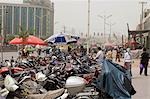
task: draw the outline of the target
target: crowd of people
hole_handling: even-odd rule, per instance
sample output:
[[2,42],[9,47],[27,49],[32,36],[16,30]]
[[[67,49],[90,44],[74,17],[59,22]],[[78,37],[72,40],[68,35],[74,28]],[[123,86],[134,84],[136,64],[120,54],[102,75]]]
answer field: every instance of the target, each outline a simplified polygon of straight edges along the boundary
[[[134,62],[132,56],[133,56],[131,52],[130,48],[122,49],[124,48],[119,48],[119,47],[115,49],[115,56],[114,53],[114,49],[109,49],[104,52],[105,51],[101,51],[103,50],[99,47],[99,49],[98,47],[99,51],[96,56],[96,58],[99,57],[99,61],[103,60],[102,59],[102,57],[103,57],[111,61],[115,60],[113,61],[116,62],[121,62],[121,60],[119,59],[123,58],[124,65],[122,66],[127,70],[127,74],[129,74],[130,79],[132,76],[131,67],[132,69],[132,63]],[[146,48],[143,48],[143,51],[140,56],[140,65],[139,63],[140,67],[140,71],[139,74],[141,75],[144,69],[144,75],[147,76],[147,71],[149,60],[149,53],[148,53]]]

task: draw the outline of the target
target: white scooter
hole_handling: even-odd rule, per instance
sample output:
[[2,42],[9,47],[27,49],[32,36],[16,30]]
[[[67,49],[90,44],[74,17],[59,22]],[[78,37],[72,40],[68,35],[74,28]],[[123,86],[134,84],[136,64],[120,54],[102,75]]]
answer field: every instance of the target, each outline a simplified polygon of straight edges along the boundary
[[68,99],[69,96],[69,99],[98,99],[98,94],[100,93],[96,92],[96,91],[93,87],[89,87],[85,88],[85,80],[83,78],[76,76],[72,76],[68,78],[66,82],[65,88],[67,89],[63,95],[57,98],[58,99]]

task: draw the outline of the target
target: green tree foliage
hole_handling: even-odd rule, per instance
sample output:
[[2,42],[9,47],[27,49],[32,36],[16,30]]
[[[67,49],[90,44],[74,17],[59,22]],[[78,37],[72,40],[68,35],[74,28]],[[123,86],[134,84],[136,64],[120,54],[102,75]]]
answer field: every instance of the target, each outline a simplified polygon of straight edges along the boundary
[[8,42],[15,38],[16,35],[10,34],[8,35],[7,35],[5,40],[7,41],[5,42]]
[[25,39],[31,34],[29,32],[22,27],[20,27],[20,31],[17,35],[19,36],[19,38]]
[[48,38],[50,36],[42,36],[41,39],[44,40]]
[[19,38],[23,38],[24,39],[28,37],[30,35],[34,35],[35,30],[34,29],[26,30],[25,28],[21,27],[20,28],[20,32],[18,33],[17,34]]

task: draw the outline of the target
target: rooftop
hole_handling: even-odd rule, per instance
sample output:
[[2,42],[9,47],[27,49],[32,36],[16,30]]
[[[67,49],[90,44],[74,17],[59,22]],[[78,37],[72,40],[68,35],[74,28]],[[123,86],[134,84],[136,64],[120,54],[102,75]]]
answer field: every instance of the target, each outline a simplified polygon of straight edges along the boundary
[[52,5],[53,6],[52,2],[50,1],[52,0],[0,0],[0,3],[3,3],[8,4],[6,3],[11,4],[24,4],[33,5],[37,5],[46,7],[50,7]]

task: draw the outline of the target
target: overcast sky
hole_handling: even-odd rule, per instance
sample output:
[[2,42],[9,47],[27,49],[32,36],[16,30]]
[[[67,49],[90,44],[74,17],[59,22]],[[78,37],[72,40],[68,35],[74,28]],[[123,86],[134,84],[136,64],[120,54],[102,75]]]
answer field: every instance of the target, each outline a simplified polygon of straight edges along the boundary
[[[104,29],[104,21],[103,19],[98,17],[98,15],[104,16],[105,15],[107,16],[112,15],[112,17],[111,17],[106,20],[108,24],[110,22],[115,24],[112,26],[112,32],[120,34],[127,34],[127,24],[128,22],[131,29],[136,29],[136,26],[140,21],[141,5],[139,4],[139,0],[91,0],[91,16],[90,21],[91,19],[90,33],[97,32],[103,33]],[[87,15],[88,6],[87,8],[88,3],[88,0],[51,0],[54,2],[55,6],[55,32],[59,32],[63,30],[63,26],[64,26],[66,27],[66,31],[74,31],[77,33],[81,32],[86,33],[87,31]],[[107,35],[109,32],[109,27],[110,26],[106,25],[106,29]]]

